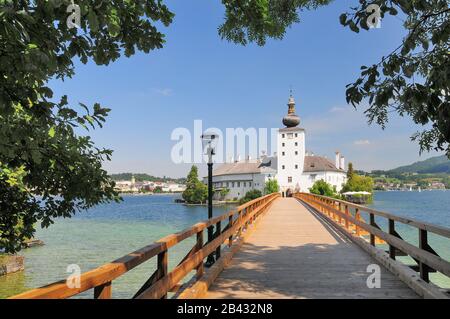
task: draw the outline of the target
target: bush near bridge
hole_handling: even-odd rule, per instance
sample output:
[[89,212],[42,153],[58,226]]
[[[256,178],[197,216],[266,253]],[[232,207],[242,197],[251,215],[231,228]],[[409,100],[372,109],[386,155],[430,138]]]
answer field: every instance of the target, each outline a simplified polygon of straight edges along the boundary
[[336,187],[326,182],[326,181],[322,179],[320,180],[315,182],[311,188],[309,189],[310,193],[314,194],[319,195],[336,198],[339,198],[339,195],[336,190]]
[[247,192],[243,198],[241,198],[239,202],[241,205],[258,198],[263,196],[262,192],[259,190],[254,189]]

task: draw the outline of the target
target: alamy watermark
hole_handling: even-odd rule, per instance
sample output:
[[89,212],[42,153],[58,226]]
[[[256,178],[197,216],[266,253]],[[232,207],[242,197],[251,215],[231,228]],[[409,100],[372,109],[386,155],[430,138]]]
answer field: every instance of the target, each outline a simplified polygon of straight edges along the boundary
[[72,1],[72,3],[67,7],[66,12],[71,14],[67,17],[67,18],[66,22],[69,29],[76,28],[80,28],[81,24],[81,11],[80,6],[76,4]]
[[371,273],[370,274],[366,281],[367,287],[370,289],[380,289],[381,287],[381,268],[379,265],[375,264],[370,264],[367,268],[367,273]]
[[366,21],[367,24],[369,28],[373,29],[374,28],[381,28],[381,9],[379,5],[375,4],[371,4],[366,8],[366,12],[370,14]]
[[70,274],[67,278],[66,280],[66,284],[69,289],[79,289],[81,286],[81,267],[76,264],[72,264],[67,266],[66,272]]
[[200,164],[206,162],[207,157],[204,146],[200,137],[205,134],[213,134],[217,136],[212,146],[214,149],[214,163],[222,163],[239,161],[243,160],[250,161],[258,159],[262,155],[268,155],[276,151],[277,147],[277,140],[278,128],[226,128],[225,132],[218,128],[208,128],[204,130],[202,120],[195,120],[193,130],[181,127],[174,129],[171,134],[171,140],[176,142],[171,151],[171,158],[173,163],[178,164],[186,163],[191,164]]

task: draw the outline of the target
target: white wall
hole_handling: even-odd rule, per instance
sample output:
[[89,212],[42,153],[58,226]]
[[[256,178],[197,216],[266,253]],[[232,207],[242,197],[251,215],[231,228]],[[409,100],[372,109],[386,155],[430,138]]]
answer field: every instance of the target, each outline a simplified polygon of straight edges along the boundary
[[345,173],[335,172],[316,172],[312,173],[306,173],[302,175],[301,180],[301,192],[309,192],[309,188],[311,188],[315,182],[322,179],[333,186],[336,186],[336,189],[339,193],[342,189],[342,185],[346,183],[347,178]]
[[[234,175],[217,176],[213,177],[213,184],[215,188],[228,188],[230,191],[228,195],[224,198],[221,198],[220,194],[215,194],[215,199],[232,200],[236,198],[239,199],[245,196],[246,193],[251,190],[256,189],[264,193],[265,183],[269,178],[269,174],[238,174]],[[273,173],[271,176],[273,177]]]
[[[278,157],[278,171],[277,176],[281,191],[286,191],[289,189],[295,190],[300,188],[301,184],[301,176],[303,172],[305,153],[305,131],[299,128],[295,130],[291,130],[287,132],[282,129],[278,133],[277,151]],[[293,181],[288,181],[290,176]]]

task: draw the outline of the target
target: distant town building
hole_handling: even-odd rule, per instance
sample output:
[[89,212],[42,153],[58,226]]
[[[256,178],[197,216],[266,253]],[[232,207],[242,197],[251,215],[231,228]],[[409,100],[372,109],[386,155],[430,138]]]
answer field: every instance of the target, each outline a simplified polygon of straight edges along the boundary
[[186,185],[175,183],[156,182],[146,181],[141,181],[137,182],[133,176],[130,181],[116,181],[116,189],[118,192],[127,193],[152,192],[154,192],[157,188],[166,193],[175,193],[182,192],[186,189]]

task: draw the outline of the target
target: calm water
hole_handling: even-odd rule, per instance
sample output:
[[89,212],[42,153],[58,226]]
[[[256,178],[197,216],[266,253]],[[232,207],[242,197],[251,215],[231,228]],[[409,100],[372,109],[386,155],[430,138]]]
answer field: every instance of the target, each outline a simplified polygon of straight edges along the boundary
[[[67,265],[78,264],[84,272],[116,259],[148,244],[164,236],[181,230],[205,219],[207,212],[205,207],[187,207],[173,202],[175,196],[126,196],[123,203],[103,205],[68,220],[59,220],[47,230],[39,230],[35,236],[44,241],[47,245],[25,250],[21,253],[26,257],[26,272],[0,277],[0,299],[9,296],[62,279],[67,277]],[[380,210],[445,226],[450,228],[450,191],[419,192],[377,192],[372,206]],[[156,262],[151,261],[141,265],[113,282],[113,298],[130,298],[154,271]],[[187,240],[169,251],[169,261],[171,267],[175,266],[193,245],[193,240]],[[450,260],[450,243],[431,237],[430,241],[433,248],[440,254]],[[398,231],[406,239],[412,242],[417,242],[417,233],[407,227],[399,227]],[[215,216],[228,211],[233,207],[215,207]],[[386,227],[382,220],[376,220],[382,228]],[[87,292],[81,297],[91,297],[92,292]],[[438,281],[447,285],[441,277],[436,277]]]

